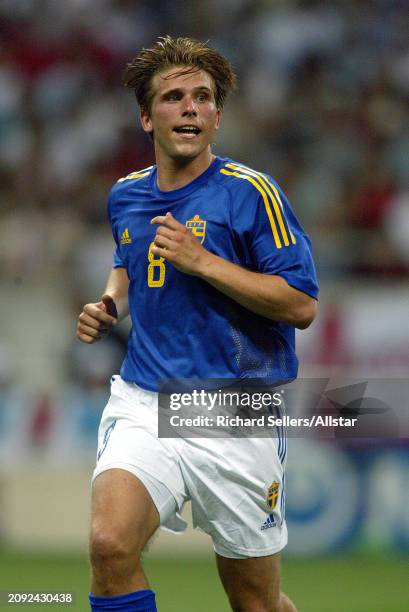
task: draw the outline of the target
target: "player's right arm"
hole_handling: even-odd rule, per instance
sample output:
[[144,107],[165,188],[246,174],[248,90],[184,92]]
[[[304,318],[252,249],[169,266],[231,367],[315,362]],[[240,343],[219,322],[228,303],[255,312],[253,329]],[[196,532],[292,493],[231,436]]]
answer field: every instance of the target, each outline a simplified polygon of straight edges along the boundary
[[128,297],[128,293],[129,281],[126,269],[121,267],[113,268],[109,276],[105,290],[100,302],[86,304],[78,318],[77,329],[77,338],[83,342],[90,344],[96,342],[106,335],[117,322],[125,317],[129,314]]

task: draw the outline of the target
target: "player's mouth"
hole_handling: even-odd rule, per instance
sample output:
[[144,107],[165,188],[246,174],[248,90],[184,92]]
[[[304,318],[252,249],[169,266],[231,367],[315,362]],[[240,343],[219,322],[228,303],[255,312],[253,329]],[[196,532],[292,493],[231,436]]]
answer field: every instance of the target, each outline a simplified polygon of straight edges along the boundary
[[185,139],[193,139],[198,136],[201,132],[200,128],[194,125],[188,124],[180,126],[174,128],[173,131],[180,135]]

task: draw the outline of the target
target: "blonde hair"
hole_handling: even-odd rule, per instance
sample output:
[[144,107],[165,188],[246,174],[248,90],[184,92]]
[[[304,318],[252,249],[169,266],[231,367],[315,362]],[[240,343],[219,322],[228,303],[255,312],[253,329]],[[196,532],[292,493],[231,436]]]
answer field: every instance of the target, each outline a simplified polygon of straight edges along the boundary
[[220,111],[223,107],[227,94],[236,87],[236,76],[229,62],[217,51],[205,43],[189,38],[173,38],[169,36],[160,37],[150,49],[143,48],[135,58],[127,64],[122,81],[125,87],[133,88],[139,105],[142,110],[149,112],[154,93],[152,89],[152,79],[155,74],[171,67],[181,67],[186,69],[177,72],[181,74],[186,74],[200,70],[204,70],[212,77],[215,88],[214,92],[216,105]]

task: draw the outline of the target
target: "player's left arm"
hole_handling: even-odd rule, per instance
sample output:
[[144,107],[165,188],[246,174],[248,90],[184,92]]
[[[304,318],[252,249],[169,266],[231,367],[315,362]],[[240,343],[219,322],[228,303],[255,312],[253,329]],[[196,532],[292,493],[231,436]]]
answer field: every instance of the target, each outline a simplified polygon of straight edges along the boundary
[[152,219],[151,223],[159,226],[154,241],[153,253],[167,260],[182,272],[200,277],[220,291],[253,312],[275,321],[287,323],[301,329],[307,328],[315,318],[317,306],[316,300],[308,294],[289,285],[282,276],[249,271],[206,250],[195,236],[169,213],[165,216],[159,216]]

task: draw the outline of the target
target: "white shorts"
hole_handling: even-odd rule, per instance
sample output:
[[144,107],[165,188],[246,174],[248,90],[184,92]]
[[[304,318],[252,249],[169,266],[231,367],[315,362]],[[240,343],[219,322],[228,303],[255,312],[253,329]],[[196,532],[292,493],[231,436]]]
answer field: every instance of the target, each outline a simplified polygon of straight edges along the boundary
[[92,479],[110,468],[121,468],[130,472],[141,480],[150,494],[160,515],[160,527],[176,532],[185,531],[186,525],[179,514],[187,500],[191,500],[193,525],[211,536],[216,553],[228,558],[242,558],[266,556],[279,552],[287,544],[287,530],[284,515],[285,490],[284,472],[286,453],[286,442],[283,436],[270,438],[158,438],[157,394],[143,389],[114,375],[111,381],[111,397],[103,412],[99,429],[97,463]]

